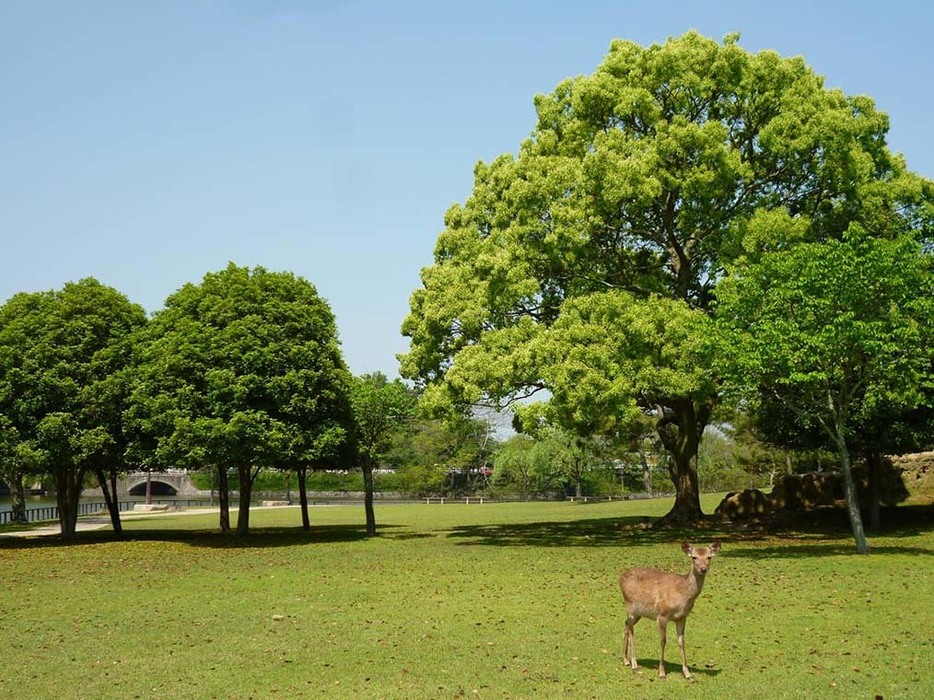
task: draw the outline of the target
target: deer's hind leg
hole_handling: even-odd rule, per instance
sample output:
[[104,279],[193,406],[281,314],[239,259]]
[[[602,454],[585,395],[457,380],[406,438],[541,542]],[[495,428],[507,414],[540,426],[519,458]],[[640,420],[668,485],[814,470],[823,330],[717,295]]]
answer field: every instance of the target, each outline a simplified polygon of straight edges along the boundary
[[660,642],[660,650],[658,672],[659,678],[666,678],[666,673],[664,659],[667,631],[667,625],[668,621],[666,617],[659,616],[657,620]]
[[642,618],[629,612],[627,616],[625,624],[624,641],[622,657],[624,663],[630,666],[633,670],[637,670],[639,667],[637,663],[634,649],[633,632],[634,625]]

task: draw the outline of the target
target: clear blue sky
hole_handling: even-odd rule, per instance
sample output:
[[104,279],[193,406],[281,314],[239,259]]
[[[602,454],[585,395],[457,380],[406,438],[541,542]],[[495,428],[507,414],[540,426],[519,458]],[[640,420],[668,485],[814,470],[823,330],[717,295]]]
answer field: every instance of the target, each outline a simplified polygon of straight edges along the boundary
[[594,71],[615,36],[649,45],[692,29],[716,38],[739,30],[743,47],[803,56],[830,86],[873,97],[891,119],[890,143],[917,173],[934,178],[934,89],[934,11],[930,2],[734,1],[607,2],[339,0],[0,0],[0,303],[18,291],[52,289],[89,275],[118,289],[152,313],[172,291],[232,262],[295,273],[313,282],[336,314],[344,352],[352,372],[397,372],[396,354],[408,346],[398,331],[421,268],[429,263],[446,208],[470,195],[473,164],[516,149],[534,126],[533,95],[551,91],[562,78]]

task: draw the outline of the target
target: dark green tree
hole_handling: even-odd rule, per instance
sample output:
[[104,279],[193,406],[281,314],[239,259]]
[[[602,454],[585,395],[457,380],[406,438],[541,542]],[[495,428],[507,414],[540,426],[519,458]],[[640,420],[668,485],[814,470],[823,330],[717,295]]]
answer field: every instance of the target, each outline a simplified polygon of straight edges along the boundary
[[308,469],[318,469],[347,457],[353,434],[353,417],[349,396],[352,378],[344,364],[332,311],[309,282],[292,274],[239,267],[231,263],[225,270],[207,274],[199,285],[187,284],[168,298],[164,309],[155,314],[138,346],[138,382],[128,420],[137,439],[136,448],[150,464],[218,469],[222,531],[230,530],[227,474],[234,471],[239,477],[238,535],[248,533],[252,485],[261,468],[297,469],[302,492],[303,522],[308,524],[304,477]]
[[718,287],[720,321],[732,329],[731,354],[723,356],[723,373],[738,390],[752,413],[766,409],[768,430],[779,424],[793,427],[793,433],[811,439],[817,434],[836,452],[843,473],[848,512],[858,552],[869,552],[852,472],[854,448],[884,444],[891,426],[878,419],[896,407],[907,412],[925,404],[925,387],[930,385],[934,342],[930,324],[934,314],[934,281],[930,259],[913,236],[905,235],[887,238],[869,236],[858,224],[852,224],[841,240],[799,244],[762,255],[734,267],[731,276]]
[[392,461],[399,465],[399,474],[404,490],[420,495],[430,495],[453,494],[476,485],[471,483],[471,476],[476,476],[478,468],[486,464],[489,443],[477,439],[488,429],[488,423],[467,416],[450,414],[444,419],[427,419],[423,417],[415,417],[405,432],[395,437],[391,455]]
[[13,522],[26,523],[27,518],[25,498],[24,474],[25,470],[23,462],[20,458],[18,432],[6,416],[0,413],[0,476],[9,489],[10,493],[12,518]]
[[121,419],[126,397],[125,369],[130,361],[131,336],[146,323],[145,311],[117,291],[90,278],[65,285],[60,291],[15,294],[0,310],[0,413],[6,417],[4,429],[13,458],[14,478],[21,483],[24,473],[49,473],[55,486],[63,539],[70,539],[75,533],[79,500],[87,473],[96,474],[105,493],[115,530],[120,531],[119,515],[112,488],[108,492],[108,475],[124,469],[125,445]]

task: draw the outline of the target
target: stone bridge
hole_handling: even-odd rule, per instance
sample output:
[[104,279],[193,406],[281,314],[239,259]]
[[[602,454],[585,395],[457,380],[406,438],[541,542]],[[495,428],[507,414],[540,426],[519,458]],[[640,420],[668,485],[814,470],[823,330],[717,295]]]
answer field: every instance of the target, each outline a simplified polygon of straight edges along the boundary
[[156,471],[150,472],[130,472],[118,482],[118,490],[132,496],[145,496],[147,491],[147,479],[150,483],[151,494],[155,496],[199,495],[200,491],[196,488],[187,472],[181,471],[160,472]]

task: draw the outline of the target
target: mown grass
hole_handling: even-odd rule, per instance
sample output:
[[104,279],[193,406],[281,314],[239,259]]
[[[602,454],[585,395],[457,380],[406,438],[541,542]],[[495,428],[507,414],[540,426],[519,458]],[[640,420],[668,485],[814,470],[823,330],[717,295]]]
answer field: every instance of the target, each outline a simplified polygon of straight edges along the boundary
[[835,515],[818,527],[803,522],[782,536],[712,527],[689,535],[692,540],[720,539],[725,547],[687,624],[688,661],[697,680],[690,684],[679,675],[673,627],[668,638],[669,679],[657,680],[657,633],[651,620],[636,627],[636,651],[645,671],[634,674],[620,662],[624,613],[616,581],[621,570],[640,563],[686,572],[687,562],[678,545],[686,532],[640,529],[640,519],[666,513],[668,501],[644,502],[378,506],[381,537],[363,538],[362,508],[349,506],[313,508],[314,529],[302,533],[295,509],[260,510],[251,515],[255,533],[245,540],[216,534],[216,516],[161,516],[127,522],[124,541],[111,541],[112,532],[79,533],[78,542],[67,546],[51,539],[0,538],[0,622],[4,651],[0,697],[69,698],[868,698],[934,698],[934,648],[930,631],[934,606],[934,531],[930,519],[908,520],[871,538],[872,555],[856,556],[844,522]]

